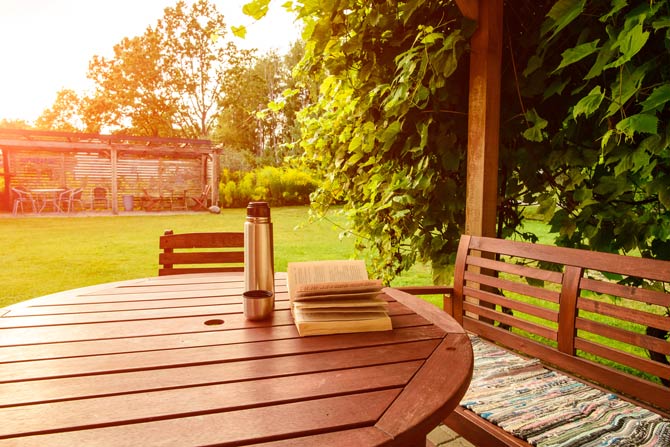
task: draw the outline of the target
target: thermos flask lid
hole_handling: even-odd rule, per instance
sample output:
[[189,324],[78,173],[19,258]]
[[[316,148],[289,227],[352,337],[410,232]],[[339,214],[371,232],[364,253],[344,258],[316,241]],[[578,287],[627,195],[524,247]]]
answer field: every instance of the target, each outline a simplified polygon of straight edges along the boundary
[[267,202],[249,202],[247,208],[247,217],[265,217],[270,218],[270,208]]

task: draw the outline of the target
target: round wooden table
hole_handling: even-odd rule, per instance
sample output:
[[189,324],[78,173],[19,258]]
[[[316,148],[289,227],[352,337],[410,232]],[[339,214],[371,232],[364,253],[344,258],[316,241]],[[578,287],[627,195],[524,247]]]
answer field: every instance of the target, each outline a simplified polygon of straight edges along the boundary
[[391,331],[299,337],[289,311],[285,275],[278,273],[276,309],[271,320],[257,322],[247,321],[242,314],[243,275],[223,273],[167,276],[112,283],[58,293],[0,309],[0,445],[25,446],[79,445],[114,446],[195,445],[332,446],[425,446],[425,435],[452,411],[468,387],[472,372],[473,359],[470,341],[461,327],[447,314],[416,297],[393,289],[386,289],[393,325]]

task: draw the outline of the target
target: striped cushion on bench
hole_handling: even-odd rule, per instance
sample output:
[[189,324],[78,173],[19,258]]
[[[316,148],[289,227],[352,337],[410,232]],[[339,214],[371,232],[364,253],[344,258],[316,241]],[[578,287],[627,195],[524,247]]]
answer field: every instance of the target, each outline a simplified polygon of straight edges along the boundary
[[622,399],[615,395],[590,386],[558,372],[543,367],[538,359],[527,359],[500,348],[475,336],[471,336],[475,360],[473,379],[469,388],[460,405],[533,445],[545,447],[592,446],[670,446],[670,420]]

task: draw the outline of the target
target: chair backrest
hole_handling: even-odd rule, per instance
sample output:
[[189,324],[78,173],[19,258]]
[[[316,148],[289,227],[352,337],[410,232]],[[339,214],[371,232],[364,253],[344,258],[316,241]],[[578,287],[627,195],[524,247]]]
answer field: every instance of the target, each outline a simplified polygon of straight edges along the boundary
[[73,189],[71,192],[70,199],[73,200],[81,200],[83,193],[83,188],[81,187],[80,187]]
[[58,198],[59,202],[66,201],[70,199],[71,195],[74,190],[73,189],[64,187],[62,192],[58,193]]
[[11,187],[11,191],[16,199],[23,200],[31,198],[31,195],[29,191],[19,186],[15,187]]
[[93,190],[93,195],[95,199],[101,199],[105,200],[107,195],[107,189],[103,187],[95,187]]
[[160,236],[159,247],[161,251],[159,255],[159,276],[187,273],[233,272],[244,272],[244,232],[223,232],[174,234],[171,230],[166,230],[164,235]]

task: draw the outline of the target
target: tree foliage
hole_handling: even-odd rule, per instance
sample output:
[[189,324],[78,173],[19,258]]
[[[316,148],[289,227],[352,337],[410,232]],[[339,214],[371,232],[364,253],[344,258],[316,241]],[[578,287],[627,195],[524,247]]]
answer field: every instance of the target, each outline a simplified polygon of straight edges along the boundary
[[97,88],[86,109],[86,117],[89,130],[97,131],[102,126],[108,126],[138,135],[173,136],[200,138],[208,136],[219,112],[218,103],[225,77],[242,56],[233,43],[225,40],[227,29],[223,16],[206,0],[199,0],[188,7],[185,2],[180,0],[175,7],[166,8],[163,16],[154,27],[148,27],[143,35],[124,39],[114,47],[114,58],[94,57],[89,68],[89,77],[94,80]]
[[82,118],[80,114],[81,106],[81,100],[75,91],[68,89],[63,89],[58,92],[53,105],[42,113],[35,122],[35,127],[39,129],[69,132],[82,132],[84,126]]
[[295,42],[287,54],[282,56],[274,51],[251,58],[231,71],[226,79],[224,91],[220,104],[223,109],[215,135],[215,139],[225,142],[228,147],[248,155],[252,165],[281,165],[286,157],[295,153],[295,142],[298,138],[297,123],[297,114],[310,100],[309,92],[302,83],[293,78],[291,70],[303,56],[304,48],[300,42]]

